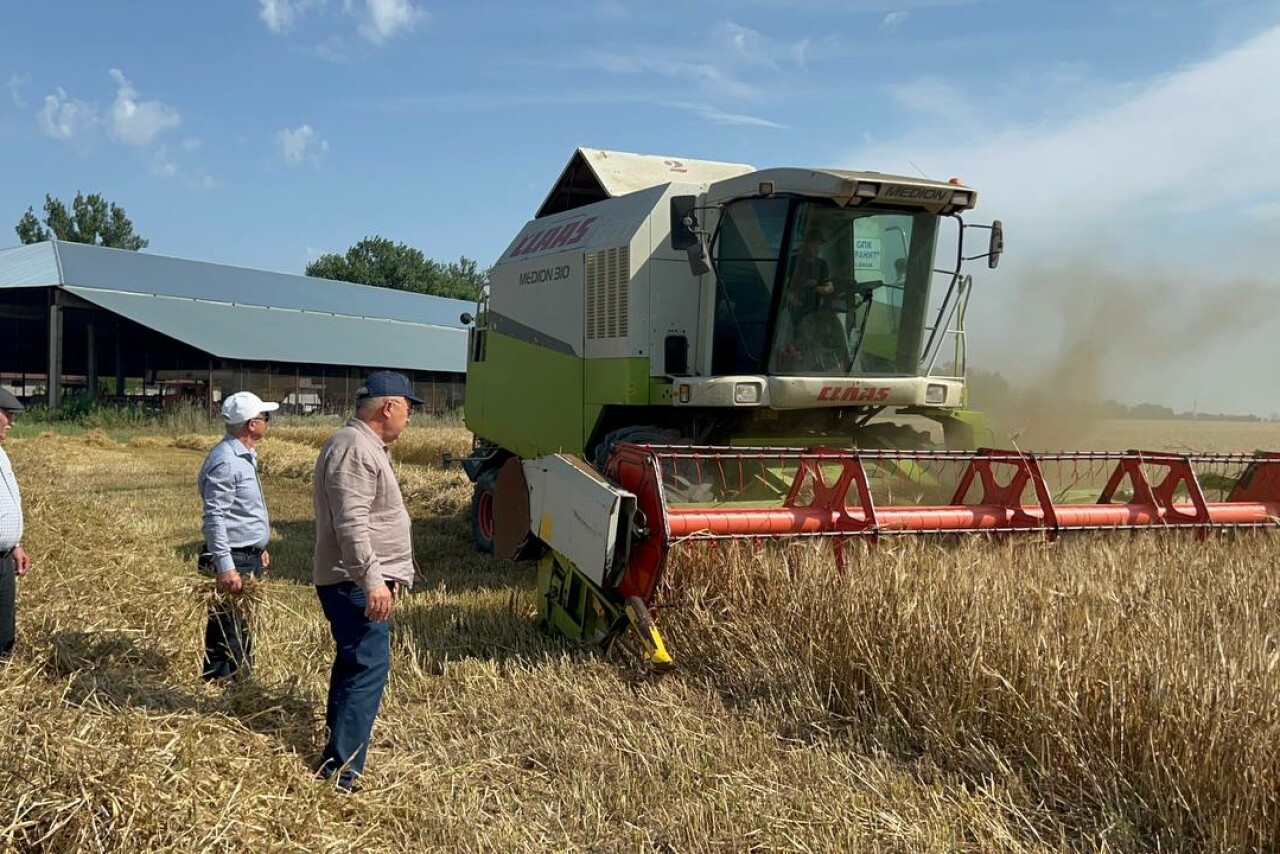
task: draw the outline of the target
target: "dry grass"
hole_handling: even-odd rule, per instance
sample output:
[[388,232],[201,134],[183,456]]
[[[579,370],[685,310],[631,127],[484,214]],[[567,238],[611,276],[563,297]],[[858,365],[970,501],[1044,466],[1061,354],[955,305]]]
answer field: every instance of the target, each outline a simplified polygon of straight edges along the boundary
[[[457,457],[465,456],[471,448],[471,434],[456,419],[440,419],[420,415],[391,446],[393,458],[398,462],[426,466],[439,466],[445,453]],[[336,419],[329,419],[319,425],[306,420],[293,419],[273,424],[269,432],[270,437],[319,448],[342,422]]]
[[1251,452],[1257,450],[1274,450],[1280,447],[1280,422],[1214,421],[1164,421],[1125,419],[1099,421],[1083,438],[1081,446],[1098,450],[1113,449],[1130,449],[1183,451],[1206,450]]
[[[717,661],[704,675],[734,691],[755,673],[764,677],[752,701],[778,706],[781,717],[822,728],[839,718],[865,743],[978,780],[995,780],[1044,809],[1026,812],[1027,827],[1046,840],[1060,835],[1126,847],[1257,851],[1280,842],[1280,676],[1280,580],[1275,567],[1280,541],[1270,534],[1220,537],[1207,544],[1185,537],[1070,541],[1058,546],[1016,541],[1000,545],[969,541],[944,549],[918,541],[900,542],[866,552],[846,574],[833,573],[820,549],[776,549],[769,559],[732,549],[694,556],[678,565],[672,583],[691,601],[685,618],[674,623],[672,643],[697,662]],[[738,662],[729,674],[718,669],[726,662]]]
[[[257,603],[258,680],[223,691],[198,680],[204,590],[193,571],[200,511],[192,480],[211,434],[115,443],[47,435],[6,443],[24,487],[35,568],[21,586],[20,648],[0,679],[0,714],[11,724],[0,744],[0,848],[30,851],[353,851],[359,850],[596,851],[819,851],[1264,850],[1280,845],[1280,683],[1280,540],[1274,536],[1222,537],[1207,543],[1145,536],[1063,543],[887,542],[837,574],[827,553],[811,547],[685,551],[671,569],[675,607],[661,617],[680,669],[656,683],[535,631],[532,570],[480,560],[467,544],[467,486],[461,472],[400,462],[424,577],[395,618],[393,674],[371,752],[366,792],[348,799],[313,781],[306,767],[318,749],[331,641],[308,580],[311,539],[309,478],[318,438],[274,428],[261,453],[272,518],[274,570]],[[458,446],[458,436],[420,437],[419,448]]]

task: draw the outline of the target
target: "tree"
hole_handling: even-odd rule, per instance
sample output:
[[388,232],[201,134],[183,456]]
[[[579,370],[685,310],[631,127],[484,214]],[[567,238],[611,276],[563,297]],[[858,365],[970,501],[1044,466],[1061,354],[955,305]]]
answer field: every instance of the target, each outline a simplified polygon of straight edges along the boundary
[[480,271],[477,262],[464,256],[456,262],[444,263],[428,258],[418,249],[375,235],[359,241],[343,255],[332,253],[321,256],[306,266],[305,275],[459,299],[474,300],[479,296],[486,281],[486,272]]
[[134,233],[133,224],[121,206],[108,202],[99,194],[84,195],[77,191],[70,212],[62,201],[47,194],[43,208],[45,215],[43,227],[31,207],[21,218],[15,228],[21,242],[27,244],[48,240],[52,237],[69,242],[90,244],[136,251],[149,246],[148,240]]

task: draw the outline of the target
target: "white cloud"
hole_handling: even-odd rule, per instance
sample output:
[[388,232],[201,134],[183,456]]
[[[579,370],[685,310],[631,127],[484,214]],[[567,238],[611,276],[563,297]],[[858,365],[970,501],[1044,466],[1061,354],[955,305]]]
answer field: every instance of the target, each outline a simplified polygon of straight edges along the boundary
[[[402,33],[411,32],[430,21],[430,13],[410,0],[342,0],[341,12],[356,19],[358,31],[363,38],[376,45],[381,45]],[[259,0],[259,16],[271,32],[281,35],[288,34],[303,17],[326,5],[326,0]],[[318,43],[312,50],[318,57],[327,61],[342,63],[349,61],[341,36],[331,35]]]
[[359,31],[366,39],[375,44],[382,44],[401,32],[411,32],[419,25],[429,21],[429,14],[408,0],[365,0],[365,10],[361,17]]
[[880,29],[887,32],[894,32],[908,18],[909,12],[902,10],[888,12],[883,18],[880,25]]
[[25,107],[26,103],[23,96],[23,91],[32,78],[26,74],[13,73],[8,77],[7,86],[11,99],[16,106]]
[[726,46],[731,56],[748,64],[759,64],[772,67],[774,63],[771,53],[771,46],[769,41],[764,35],[757,31],[728,20],[718,25],[715,30],[715,39]]
[[611,73],[637,75],[648,74],[689,79],[699,85],[708,95],[719,98],[750,99],[756,97],[756,89],[712,63],[689,61],[658,56],[648,51],[627,54],[616,52],[594,51],[588,53],[586,63]]
[[[982,108],[950,86],[927,81],[898,89],[900,101],[923,117],[920,136],[889,141],[858,153],[862,161],[901,165],[908,156],[937,176],[960,170],[983,191],[985,209],[1009,209],[1038,228],[1049,222],[1060,223],[1064,213],[1090,213],[1082,222],[1096,223],[1103,217],[1186,213],[1213,208],[1230,209],[1280,196],[1280,169],[1275,168],[1275,140],[1280,137],[1280,98],[1276,98],[1272,81],[1280,77],[1280,26],[1215,59],[1160,76],[1140,86],[1117,84],[1129,97],[1106,99],[1104,108],[1029,124],[1006,123],[1001,127],[982,121]],[[1051,243],[1060,235],[1045,234]],[[966,133],[953,132],[961,124]]]
[[[151,155],[150,173],[153,177],[169,180],[176,180],[189,189],[204,190],[211,189],[217,186],[217,181],[204,169],[191,170],[184,167],[172,158],[166,145],[158,145]],[[183,140],[182,147],[184,151],[190,153],[198,148],[198,140]],[[193,147],[190,143],[197,143]]]
[[70,98],[63,89],[57,88],[54,94],[45,97],[43,106],[37,115],[38,122],[44,133],[55,139],[65,140],[82,139],[94,130],[99,120],[98,109],[94,104]]
[[786,126],[765,118],[747,114],[727,112],[707,105],[683,102],[671,104],[672,106],[694,112],[703,118],[716,124],[777,129],[786,129]]
[[175,110],[158,101],[139,101],[135,90],[119,69],[110,69],[110,74],[117,86],[116,98],[111,107],[108,118],[108,130],[112,137],[125,144],[135,146],[146,146],[151,144],[160,133],[181,124],[181,117]]
[[[970,220],[1003,219],[1010,249],[998,273],[975,271],[978,284],[970,313],[972,346],[995,367],[1030,363],[1054,341],[1055,323],[1064,349],[1070,350],[1061,304],[1075,300],[1095,305],[1147,305],[1153,313],[1118,334],[1137,339],[1138,350],[1161,356],[1144,365],[1140,353],[1125,351],[1105,377],[1110,390],[1127,383],[1131,399],[1158,399],[1190,408],[1189,396],[1198,388],[1201,406],[1264,413],[1280,408],[1280,397],[1270,372],[1272,327],[1280,311],[1261,295],[1279,293],[1280,245],[1266,231],[1272,200],[1280,196],[1280,172],[1275,163],[1275,140],[1280,138],[1280,104],[1273,81],[1280,78],[1280,27],[1274,27],[1219,55],[1142,81],[1120,81],[1099,92],[1092,110],[1075,103],[1036,122],[1008,122],[989,114],[1001,101],[987,92],[972,101],[953,88],[926,81],[899,89],[900,102],[918,117],[917,126],[906,136],[878,141],[842,159],[856,167],[915,174],[912,161],[935,179],[958,175],[979,189],[980,209]],[[1182,312],[1202,308],[1205,294],[1239,312],[1198,333]],[[1101,352],[1116,352],[1107,333],[1083,323],[1079,330]],[[1157,340],[1164,333],[1186,335],[1173,345]],[[1044,80],[1046,98],[1054,81]]]
[[286,165],[297,166],[307,162],[318,167],[321,160],[328,150],[328,142],[320,138],[309,124],[303,124],[293,130],[285,129],[277,132],[276,138]]
[[892,86],[890,92],[895,101],[902,107],[926,121],[937,121],[948,127],[953,134],[959,128],[975,131],[988,125],[976,104],[971,103],[955,84],[947,80],[929,77],[917,79]]
[[151,176],[169,179],[177,177],[179,172],[177,164],[170,159],[166,148],[162,145],[153,153],[151,165]]
[[270,31],[278,35],[287,34],[302,18],[313,10],[324,6],[327,0],[259,0],[259,16]]
[[287,33],[296,22],[303,5],[295,0],[259,0],[260,6],[259,16],[272,32],[279,34]]

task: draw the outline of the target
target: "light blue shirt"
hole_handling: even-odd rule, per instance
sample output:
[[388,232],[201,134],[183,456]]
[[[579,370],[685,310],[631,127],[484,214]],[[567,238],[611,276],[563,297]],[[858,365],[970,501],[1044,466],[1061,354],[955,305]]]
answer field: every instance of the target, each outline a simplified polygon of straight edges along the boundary
[[206,549],[213,555],[218,573],[235,569],[230,552],[232,548],[265,548],[269,541],[270,523],[256,467],[256,452],[229,434],[209,452],[199,473],[197,483],[203,504],[203,530]]
[[4,450],[0,447],[0,502],[0,551],[8,551],[21,544],[24,524],[19,488],[8,457]]

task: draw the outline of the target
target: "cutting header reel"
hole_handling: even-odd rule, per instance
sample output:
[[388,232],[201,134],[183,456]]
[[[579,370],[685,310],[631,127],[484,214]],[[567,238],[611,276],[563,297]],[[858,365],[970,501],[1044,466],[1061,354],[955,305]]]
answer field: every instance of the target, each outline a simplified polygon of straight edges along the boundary
[[531,496],[530,521],[541,545],[540,614],[547,625],[575,640],[607,647],[621,639],[651,665],[664,668],[673,662],[651,617],[661,594],[663,573],[671,553],[682,545],[731,540],[821,540],[831,544],[836,572],[845,565],[847,543],[902,535],[1031,535],[1050,540],[1077,532],[1100,531],[1187,530],[1202,538],[1218,530],[1280,526],[1280,454],[1176,454],[1148,451],[1029,453],[1007,450],[945,451],[743,448],[621,444],[615,446],[602,474],[575,458],[558,454],[522,463]]

